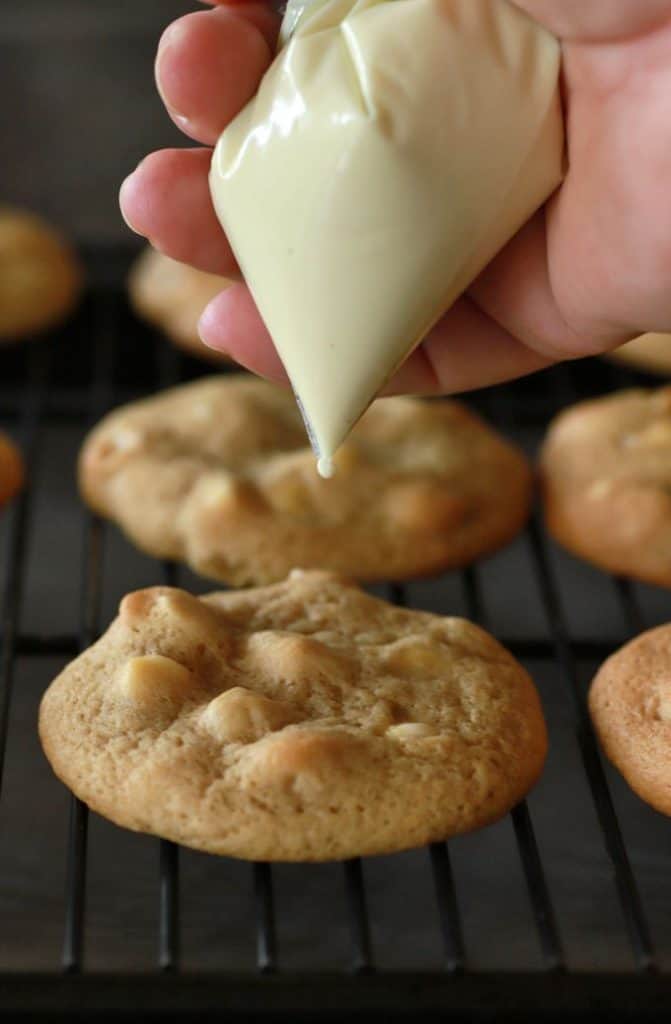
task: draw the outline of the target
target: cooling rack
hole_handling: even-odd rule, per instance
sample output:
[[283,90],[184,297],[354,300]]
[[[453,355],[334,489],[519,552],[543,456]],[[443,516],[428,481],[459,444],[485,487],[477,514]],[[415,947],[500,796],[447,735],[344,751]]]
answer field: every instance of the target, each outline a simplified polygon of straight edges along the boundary
[[[536,517],[513,548],[487,563],[437,581],[378,589],[396,603],[469,616],[491,630],[532,670],[545,702],[553,753],[540,787],[503,822],[489,830],[410,854],[323,866],[248,865],[194,854],[165,841],[124,833],[95,817],[51,778],[35,741],[35,712],[41,693],[60,666],[97,638],[126,589],[163,581],[206,591],[207,585],[176,566],[146,559],[78,503],[74,479],[75,453],[87,428],[116,404],[211,371],[173,348],[131,317],[122,288],[129,252],[89,252],[91,286],[78,317],[52,337],[0,351],[0,423],[22,442],[31,485],[0,520],[0,572],[3,581],[0,669],[0,1010],[7,1015],[22,1013],[40,1019],[107,1012],[114,1019],[301,1019],[526,1020],[667,1020],[671,999],[671,825],[633,797],[601,758],[585,706],[586,686],[595,667],[627,638],[667,618],[671,602],[665,593],[608,577],[557,553]],[[494,424],[533,452],[553,412],[580,398],[642,381],[632,372],[594,361],[554,370],[468,399]]]

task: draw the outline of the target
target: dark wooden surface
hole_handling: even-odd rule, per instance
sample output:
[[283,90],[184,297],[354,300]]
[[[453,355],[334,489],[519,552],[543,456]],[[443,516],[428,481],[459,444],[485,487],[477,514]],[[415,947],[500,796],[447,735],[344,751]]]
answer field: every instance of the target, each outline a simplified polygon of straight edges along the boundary
[[81,242],[111,242],[129,236],[117,208],[118,185],[146,152],[156,147],[187,144],[164,113],[153,83],[153,62],[157,41],[163,28],[173,18],[203,6],[191,0],[0,0],[0,200],[25,204],[50,216]]

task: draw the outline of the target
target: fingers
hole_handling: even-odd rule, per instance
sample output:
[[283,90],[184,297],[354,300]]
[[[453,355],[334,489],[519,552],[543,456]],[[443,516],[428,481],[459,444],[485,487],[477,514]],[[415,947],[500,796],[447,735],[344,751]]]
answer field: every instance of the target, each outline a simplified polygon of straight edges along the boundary
[[550,358],[559,359],[587,355],[606,347],[608,342],[590,335],[576,334],[564,319],[554,295],[549,273],[545,213],[542,209],[525,226],[496,258],[488,266],[468,291],[475,300],[479,308],[511,335],[523,341],[526,346]]
[[261,0],[223,0],[200,0],[214,7],[219,6],[240,17],[244,18],[256,26],[263,35],[273,53],[276,49],[281,19],[277,12],[277,5]]
[[537,371],[549,365],[551,360],[521,343],[483,313],[471,299],[463,296],[433,329],[419,348],[415,350],[385,389],[385,394],[454,394],[486,387]]
[[248,289],[242,284],[235,284],[219,295],[208,305],[200,320],[199,333],[205,344],[219,351],[223,351],[238,363],[265,378],[286,384],[288,379],[282,363]]
[[[440,322],[384,389],[384,394],[451,394],[487,386],[541,369],[551,361],[524,346],[484,315],[470,299],[460,300]],[[210,304],[201,318],[200,333],[206,344],[228,354],[236,361],[257,374],[280,383],[287,383],[287,375],[247,288],[240,284],[227,289]]]
[[604,42],[632,37],[651,30],[671,18],[668,0],[599,0],[591,3],[584,0],[513,0],[517,5],[565,41],[590,42]]
[[[157,83],[172,118],[189,136],[204,142],[214,142],[223,129],[255,92],[259,81],[270,62],[279,22],[268,6],[261,3],[243,3],[185,16],[169,27],[162,38],[156,64]],[[120,195],[121,210],[131,229],[147,237],[157,249],[174,258],[211,272],[225,274],[236,273],[235,260],[218,223],[209,194],[208,179],[210,150],[168,150],[150,155],[123,183]]]
[[569,89],[568,121],[569,171],[559,191],[492,262],[469,290],[481,308],[513,335],[541,353],[562,358],[595,354],[648,331],[667,331],[671,322],[669,271],[671,267],[671,209],[667,200],[671,160],[668,100],[671,79],[668,63],[671,22],[669,28],[625,46],[566,47],[565,67]]
[[[249,17],[252,10],[259,12],[267,19],[272,19],[273,23],[277,24],[278,18],[275,12],[278,5],[264,0],[233,0],[197,0],[205,6],[213,7],[222,6],[236,13],[244,12],[244,16]],[[273,47],[275,42],[270,42]]]
[[208,175],[211,153],[207,148],[186,150],[165,150],[149,155],[123,183],[119,198],[123,216],[132,230],[148,238],[155,248],[174,259],[191,264],[203,270],[229,276],[236,273],[235,259],[216,217],[209,192]]
[[278,28],[276,16],[263,4],[241,4],[231,8],[219,6],[210,11],[189,14],[170,25],[161,38],[156,59],[155,71],[157,87],[172,119],[188,136],[202,143],[213,144],[226,126],[255,93],[261,78],[271,61]]

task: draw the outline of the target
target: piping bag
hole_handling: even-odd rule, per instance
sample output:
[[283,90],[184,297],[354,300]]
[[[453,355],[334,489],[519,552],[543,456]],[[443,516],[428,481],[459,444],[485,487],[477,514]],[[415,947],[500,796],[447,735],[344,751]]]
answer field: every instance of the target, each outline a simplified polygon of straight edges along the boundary
[[215,209],[294,388],[322,474],[330,475],[333,455],[378,392],[432,326],[560,184],[564,171],[564,134],[559,85],[561,59],[559,41],[507,0],[299,0],[288,4],[281,31],[279,49],[256,94],[220,137],[211,162],[210,185]]

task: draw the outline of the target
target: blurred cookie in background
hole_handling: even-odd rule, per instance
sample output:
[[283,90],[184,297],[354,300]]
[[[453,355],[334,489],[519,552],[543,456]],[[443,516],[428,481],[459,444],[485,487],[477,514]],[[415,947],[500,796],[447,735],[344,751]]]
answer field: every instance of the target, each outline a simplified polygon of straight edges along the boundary
[[671,815],[671,624],[666,624],[643,633],[616,652],[603,665],[593,681],[589,696],[590,712],[604,752],[637,795],[663,814]]
[[84,499],[99,513],[115,521],[140,549],[156,557],[182,560],[203,575],[235,586],[281,581],[293,567],[326,568],[357,579],[376,581],[411,579],[470,564],[507,544],[526,525],[533,497],[533,474],[524,454],[459,402],[390,398],[374,402],[335,457],[336,475],[328,481],[319,477],[300,413],[291,391],[249,375],[227,374],[209,376],[118,408],[102,420],[85,441],[80,460],[80,482]]
[[191,355],[216,363],[229,362],[228,357],[205,346],[198,335],[198,323],[202,313],[211,300],[231,283],[228,279],[201,271],[167,257],[148,246],[134,262],[128,278],[128,291],[131,305],[137,315],[162,331],[171,341]]
[[541,454],[541,479],[547,528],[557,541],[574,554],[608,572],[671,588],[671,386],[651,390],[640,388],[621,391],[593,400],[583,401],[563,411],[550,425]]
[[19,449],[6,434],[0,431],[0,508],[15,496],[21,488],[25,477],[23,462]]
[[0,342],[10,342],[26,338],[56,326],[66,319],[78,302],[82,290],[83,272],[73,248],[59,232],[40,217],[26,210],[0,204]]
[[648,333],[634,340],[609,353],[609,358],[637,369],[664,376],[671,376],[671,334],[659,333]]

